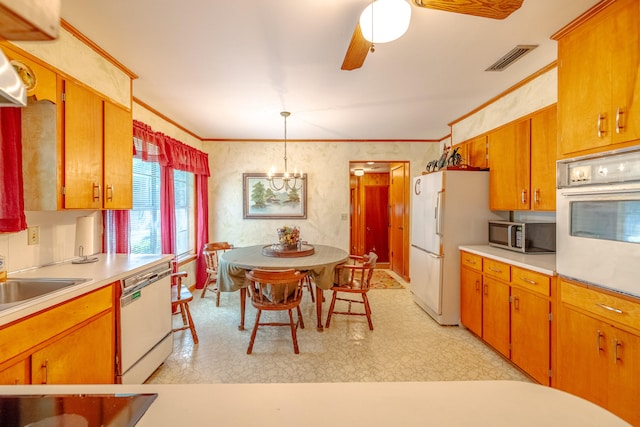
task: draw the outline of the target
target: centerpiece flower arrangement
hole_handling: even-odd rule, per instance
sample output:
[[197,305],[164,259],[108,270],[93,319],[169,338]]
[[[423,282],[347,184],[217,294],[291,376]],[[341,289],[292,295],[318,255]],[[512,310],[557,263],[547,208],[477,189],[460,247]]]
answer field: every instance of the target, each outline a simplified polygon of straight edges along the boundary
[[296,248],[300,238],[300,231],[299,227],[285,226],[277,229],[280,244],[284,247],[289,248]]

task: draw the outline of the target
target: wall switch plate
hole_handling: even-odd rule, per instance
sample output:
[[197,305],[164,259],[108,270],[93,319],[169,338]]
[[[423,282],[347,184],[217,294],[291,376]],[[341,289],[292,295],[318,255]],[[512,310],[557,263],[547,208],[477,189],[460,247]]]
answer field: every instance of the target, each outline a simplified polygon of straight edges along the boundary
[[28,245],[35,245],[39,244],[39,227],[37,226],[31,226],[33,227],[28,227],[27,231]]
[[343,220],[344,221],[348,219],[348,214],[344,213],[342,213],[341,216],[341,220]]

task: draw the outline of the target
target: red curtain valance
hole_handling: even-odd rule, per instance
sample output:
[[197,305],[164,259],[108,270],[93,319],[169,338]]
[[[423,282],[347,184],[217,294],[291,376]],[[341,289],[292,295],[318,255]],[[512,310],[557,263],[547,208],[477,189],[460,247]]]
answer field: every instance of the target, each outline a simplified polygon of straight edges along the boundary
[[175,139],[163,134],[159,132],[154,132],[150,126],[138,121],[134,120],[133,124],[134,128],[134,156],[142,159],[146,161],[156,161],[162,165],[175,169],[193,173],[197,175],[210,176],[208,160],[208,154],[200,151]]

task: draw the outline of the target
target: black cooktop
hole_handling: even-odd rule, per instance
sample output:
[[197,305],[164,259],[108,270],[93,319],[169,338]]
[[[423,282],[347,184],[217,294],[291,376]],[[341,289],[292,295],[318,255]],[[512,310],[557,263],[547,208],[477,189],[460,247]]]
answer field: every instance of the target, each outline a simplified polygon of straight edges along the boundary
[[0,395],[0,426],[5,427],[108,427],[134,427],[157,397],[155,393],[148,394],[108,394],[44,395]]

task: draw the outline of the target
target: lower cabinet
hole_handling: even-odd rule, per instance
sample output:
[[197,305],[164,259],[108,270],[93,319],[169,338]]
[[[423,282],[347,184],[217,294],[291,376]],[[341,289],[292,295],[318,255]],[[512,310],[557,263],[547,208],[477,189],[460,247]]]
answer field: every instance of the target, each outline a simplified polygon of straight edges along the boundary
[[461,250],[461,323],[506,357],[541,384],[550,385],[551,376],[551,290],[555,282],[553,277],[467,252]]
[[640,425],[640,408],[637,403],[640,391],[640,303],[592,288],[587,285],[561,278],[560,285],[560,301],[558,333],[557,379],[555,383],[558,388],[584,398],[608,409],[633,425]]
[[115,382],[115,314],[113,302],[113,284],[100,289],[6,326],[0,329],[0,384],[108,384]]

